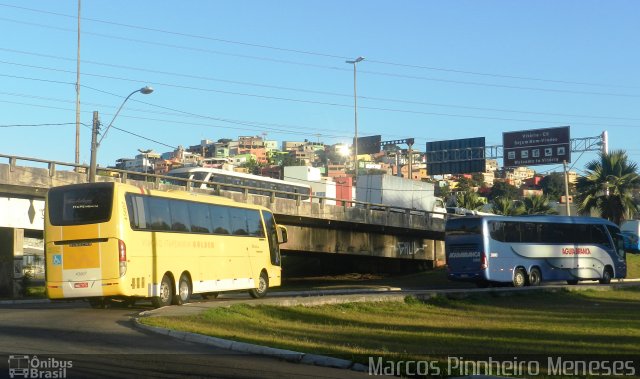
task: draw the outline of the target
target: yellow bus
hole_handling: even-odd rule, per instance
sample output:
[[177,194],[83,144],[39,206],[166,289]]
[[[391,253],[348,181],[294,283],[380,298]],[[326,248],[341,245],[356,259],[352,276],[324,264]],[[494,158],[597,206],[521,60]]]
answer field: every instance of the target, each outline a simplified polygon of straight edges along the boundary
[[269,287],[281,285],[281,260],[279,244],[287,241],[286,227],[277,225],[271,211],[264,207],[236,202],[226,198],[175,191],[166,192],[146,189],[120,183],[105,182],[52,187],[47,194],[45,225],[46,287],[50,299],[85,298],[95,308],[103,307],[108,300],[115,299],[132,302],[140,298],[150,298],[156,307],[188,302],[192,294],[200,294],[206,297],[225,291],[247,290],[253,298],[264,297]]

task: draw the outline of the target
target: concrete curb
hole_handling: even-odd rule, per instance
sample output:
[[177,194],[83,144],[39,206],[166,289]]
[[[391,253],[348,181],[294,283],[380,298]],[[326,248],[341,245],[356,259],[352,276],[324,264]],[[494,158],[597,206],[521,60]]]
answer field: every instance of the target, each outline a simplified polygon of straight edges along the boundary
[[310,290],[288,291],[276,292],[278,291],[270,292],[269,296],[274,297],[296,296],[305,297],[317,297],[333,295],[363,294],[368,293],[377,293],[398,292],[404,290],[399,287],[382,287],[380,288],[365,288],[343,289]]
[[189,342],[202,344],[243,353],[268,356],[291,362],[318,366],[353,370],[363,372],[368,370],[367,366],[347,360],[331,357],[305,353],[288,350],[269,347],[207,336],[195,333],[177,331],[164,328],[146,325],[140,322],[140,317],[134,317],[134,324],[137,328],[151,332],[168,336]]

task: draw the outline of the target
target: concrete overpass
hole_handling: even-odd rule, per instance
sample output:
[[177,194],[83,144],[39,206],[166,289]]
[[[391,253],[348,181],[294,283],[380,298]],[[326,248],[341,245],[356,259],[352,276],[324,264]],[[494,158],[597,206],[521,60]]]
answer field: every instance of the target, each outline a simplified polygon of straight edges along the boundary
[[[275,197],[274,190],[269,197],[249,194],[249,187],[237,186],[238,191],[190,189],[194,191],[229,197],[237,201],[263,205],[273,211],[279,223],[287,226],[289,230],[289,242],[282,246],[283,254],[293,257],[313,256],[318,257],[329,255],[351,257],[350,263],[365,262],[370,268],[372,263],[364,258],[382,258],[386,265],[407,265],[422,268],[441,264],[444,259],[444,219],[430,213],[405,209],[393,209],[386,206],[352,201],[340,206],[326,204],[326,198],[314,198],[312,202]],[[88,182],[88,167],[71,163],[51,161],[34,158],[5,155],[0,154],[0,159],[6,159],[8,163],[0,163],[0,216],[0,228],[20,230],[26,230],[31,236],[42,230],[44,197],[50,187]],[[119,181],[154,189],[187,189],[163,183],[164,176],[111,169],[99,169],[97,181]],[[7,259],[0,259],[0,270],[9,268]],[[19,247],[11,243],[1,243],[15,250]],[[0,251],[0,255],[7,257],[8,252]],[[4,239],[13,234],[5,231]]]

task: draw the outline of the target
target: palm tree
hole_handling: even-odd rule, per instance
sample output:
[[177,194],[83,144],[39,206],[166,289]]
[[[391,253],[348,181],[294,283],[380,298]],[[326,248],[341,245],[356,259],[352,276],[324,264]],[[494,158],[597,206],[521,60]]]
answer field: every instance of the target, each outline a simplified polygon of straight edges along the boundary
[[459,192],[456,196],[456,203],[458,207],[460,207],[471,210],[479,210],[483,207],[485,203],[481,200],[477,193],[470,191],[466,191],[464,192]]
[[601,153],[598,159],[589,162],[586,166],[586,175],[578,179],[576,188],[577,192],[576,198],[578,206],[578,211],[582,214],[590,214],[593,209],[599,211],[601,217],[609,220],[619,225],[622,220],[633,217],[639,213],[640,209],[637,202],[632,198],[632,190],[640,185],[640,177],[637,172],[637,163],[629,162],[626,152],[622,150],[617,150],[609,153]]
[[507,197],[498,197],[494,199],[492,206],[492,212],[498,215],[513,216],[522,215],[525,211],[524,207],[521,202],[517,202]]
[[559,213],[554,209],[553,209],[549,203],[549,198],[545,195],[534,195],[523,198],[523,203],[525,212],[524,213],[532,215],[534,214],[541,215],[550,215]]

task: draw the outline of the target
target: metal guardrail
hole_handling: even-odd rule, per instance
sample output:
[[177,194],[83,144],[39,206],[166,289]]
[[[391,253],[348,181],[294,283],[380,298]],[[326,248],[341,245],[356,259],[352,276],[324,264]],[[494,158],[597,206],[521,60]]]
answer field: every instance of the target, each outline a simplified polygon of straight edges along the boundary
[[[161,184],[170,185],[177,181],[184,182],[184,189],[189,192],[194,188],[194,184],[212,186],[213,194],[220,196],[223,187],[229,187],[239,189],[234,192],[242,192],[245,201],[249,194],[255,194],[250,191],[257,191],[269,193],[270,202],[274,203],[278,193],[286,198],[297,200],[295,205],[299,206],[305,201],[301,198],[307,195],[298,193],[225,183],[213,182],[207,182],[199,180],[192,180],[171,176],[110,168],[97,167],[97,176],[108,177],[119,180],[124,183],[127,179],[136,180],[141,176],[146,183],[154,183],[155,189]],[[368,211],[375,210],[391,213],[404,213],[408,215],[422,215],[431,220],[434,214],[443,215],[443,213],[392,206],[385,204],[371,203],[353,200],[314,196],[310,194],[309,201],[317,200],[321,208],[329,201],[334,201],[343,205],[337,205],[347,209],[349,203],[353,208],[361,208]],[[79,174],[85,173],[89,182],[89,165],[47,160],[38,158],[0,154],[0,158],[8,159],[11,172],[15,171],[18,161],[43,163],[47,165],[50,177],[54,176],[58,166],[72,167],[75,172]],[[448,214],[444,214],[445,219]]]

